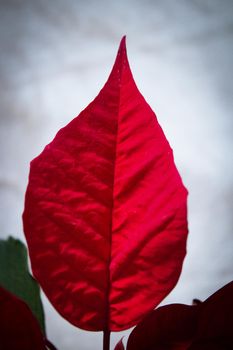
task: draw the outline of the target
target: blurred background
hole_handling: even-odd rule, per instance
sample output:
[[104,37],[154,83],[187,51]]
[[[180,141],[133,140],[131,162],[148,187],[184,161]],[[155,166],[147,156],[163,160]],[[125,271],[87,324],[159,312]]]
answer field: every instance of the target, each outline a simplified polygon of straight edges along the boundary
[[[227,0],[140,0],[97,1],[65,0],[0,0],[0,233],[0,240],[10,234],[24,240],[21,217],[22,213],[30,160],[39,154],[46,144],[50,142],[58,130],[81,112],[98,93],[107,79],[113,64],[121,37],[126,33],[129,62],[138,87],[154,111],[173,149],[177,166],[189,191],[189,227],[188,254],[185,260],[181,277],[176,287],[163,303],[191,303],[193,298],[204,299],[233,278],[233,167],[232,163],[233,129],[233,0]],[[45,307],[48,338],[61,350],[85,350],[102,349],[102,334],[87,332],[77,329],[60,317],[43,294]],[[112,347],[120,337],[128,331],[112,335]]]

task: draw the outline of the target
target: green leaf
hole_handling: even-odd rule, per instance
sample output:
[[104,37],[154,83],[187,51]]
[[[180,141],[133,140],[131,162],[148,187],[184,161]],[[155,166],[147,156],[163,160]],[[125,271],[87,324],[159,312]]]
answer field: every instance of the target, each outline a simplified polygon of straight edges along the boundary
[[44,312],[40,295],[40,288],[38,284],[33,277],[29,274],[28,264],[27,251],[26,247],[20,240],[10,237],[6,240],[0,240],[0,285],[6,289],[10,292],[17,296],[27,303],[30,308],[32,312],[38,320],[41,327],[43,333],[45,334],[45,327]]

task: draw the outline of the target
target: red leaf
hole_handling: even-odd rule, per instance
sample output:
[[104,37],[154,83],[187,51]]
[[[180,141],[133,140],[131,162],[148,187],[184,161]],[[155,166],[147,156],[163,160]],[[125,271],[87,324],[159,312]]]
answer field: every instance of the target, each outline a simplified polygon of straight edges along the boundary
[[171,304],[158,308],[151,313],[143,320],[142,320],[132,332],[129,337],[127,345],[127,350],[186,350],[191,343],[195,335],[197,325],[199,310],[199,306],[191,306],[179,304]]
[[126,55],[125,39],[123,37],[116,60],[108,81],[93,102],[76,118],[59,132],[54,139],[37,158],[32,161],[23,217],[24,229],[28,243],[33,272],[51,302],[62,315],[73,324],[83,329],[96,331],[106,329],[117,331],[129,328],[140,321],[144,314],[151,310],[166,296],[175,285],[179,277],[186,250],[187,224],[186,219],[186,202],[187,192],[174,164],[172,151],[158,123],[155,115],[135,85]]
[[127,350],[214,350],[233,349],[233,336],[232,332],[233,318],[233,281],[211,296],[205,301],[195,306],[191,306],[178,304],[173,304],[161,307],[155,310],[137,325],[130,335],[128,341]]
[[120,339],[120,340],[116,345],[114,349],[115,350],[125,350],[125,348],[123,342],[123,338]]
[[29,308],[24,302],[13,295],[1,287],[0,288],[0,349],[9,350],[17,349],[18,350],[45,350],[44,340],[40,328],[39,324]]
[[191,345],[190,350],[219,349],[233,349],[233,282],[231,282],[225,286],[209,297],[202,305],[199,317],[198,327],[196,336],[192,346]]

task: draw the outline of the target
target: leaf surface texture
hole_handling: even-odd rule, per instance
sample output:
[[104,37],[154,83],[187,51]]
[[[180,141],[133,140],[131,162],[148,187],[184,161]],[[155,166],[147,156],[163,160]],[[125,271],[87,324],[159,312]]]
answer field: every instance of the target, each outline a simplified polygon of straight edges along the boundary
[[154,113],[137,88],[130,69],[126,52],[125,38],[122,38],[114,66],[106,83],[96,98],[73,120],[69,124],[59,131],[54,139],[37,158],[32,161],[25,203],[24,220],[24,229],[28,243],[33,272],[56,309],[71,323],[83,329],[97,331],[105,329],[118,331],[129,328],[139,322],[143,316],[157,305],[174,287],[180,274],[186,250],[187,226],[186,199],[187,193],[174,163],[172,150],[167,141]]

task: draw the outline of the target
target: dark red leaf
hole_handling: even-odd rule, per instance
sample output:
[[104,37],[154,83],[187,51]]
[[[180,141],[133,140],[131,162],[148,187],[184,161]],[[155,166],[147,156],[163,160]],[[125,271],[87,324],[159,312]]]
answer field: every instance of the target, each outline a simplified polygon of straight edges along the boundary
[[119,331],[135,325],[169,293],[178,280],[186,250],[187,227],[186,212],[186,200],[187,194],[173,160],[173,153],[153,112],[138,90],[132,76],[126,54],[125,39],[123,37],[114,66],[107,82],[93,102],[70,123],[58,132],[54,139],[37,158],[32,161],[23,217],[24,225],[34,275],[57,310],[71,323],[83,329],[96,331],[105,329]]
[[40,326],[37,320],[32,313],[28,306],[21,300],[14,296],[10,293],[1,287],[0,288],[0,349],[9,350],[15,350],[13,349],[22,350],[46,350],[44,343],[43,334],[41,333]]
[[233,319],[233,281],[211,296],[204,303],[199,302],[198,305],[192,306],[177,304],[173,304],[161,307],[155,310],[139,323],[129,336],[127,350],[210,350],[233,349],[233,335],[232,331]]
[[188,346],[188,350],[232,350],[233,348],[233,342],[232,337],[228,339],[224,338],[220,338],[216,337],[212,339],[203,339],[199,341],[193,342],[193,343],[189,348]]
[[213,349],[233,349],[233,281],[219,290],[208,298],[202,305],[199,317],[198,327],[197,332],[194,343],[190,348],[190,350]]
[[164,306],[157,309],[152,312],[143,320],[142,320],[132,332],[129,337],[127,346],[127,350],[186,350],[191,343],[196,331],[199,311],[199,306],[191,306],[180,304],[172,304],[170,305]]
[[115,350],[125,350],[125,348],[123,342],[123,338],[120,339],[120,340],[116,345],[114,349]]

